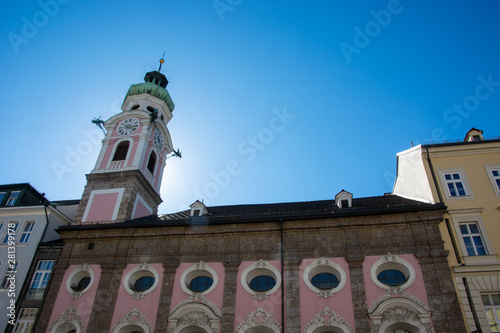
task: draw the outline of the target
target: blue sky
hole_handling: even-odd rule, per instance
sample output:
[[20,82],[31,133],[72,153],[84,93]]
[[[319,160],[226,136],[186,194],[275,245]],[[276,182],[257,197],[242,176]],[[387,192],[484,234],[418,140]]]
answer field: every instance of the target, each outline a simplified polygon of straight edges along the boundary
[[[51,200],[76,199],[82,195],[86,174],[92,170],[100,148],[96,128],[89,120],[99,116],[106,119],[117,113],[129,86],[142,81],[146,72],[157,68],[159,57],[166,51],[163,70],[170,82],[168,89],[176,105],[169,127],[174,146],[183,152],[183,159],[168,159],[163,181],[161,213],[183,210],[198,198],[208,205],[281,202],[331,199],[343,188],[357,197],[374,196],[391,191],[396,171],[396,153],[421,142],[463,138],[471,127],[482,129],[486,138],[500,135],[497,117],[500,106],[500,19],[500,1],[374,1],[360,4],[349,1],[264,1],[236,0],[172,1],[115,1],[42,0],[5,3],[0,14],[0,71],[3,82],[0,95],[4,112],[0,126],[3,137],[0,183],[29,182]],[[64,172],[56,169],[65,165]]]

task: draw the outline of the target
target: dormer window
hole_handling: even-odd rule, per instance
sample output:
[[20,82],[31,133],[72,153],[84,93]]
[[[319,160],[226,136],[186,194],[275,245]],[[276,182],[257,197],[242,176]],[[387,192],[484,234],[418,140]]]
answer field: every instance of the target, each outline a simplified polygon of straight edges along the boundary
[[352,207],[352,201],[353,195],[350,193],[344,190],[340,191],[335,197],[335,202],[336,206],[342,209],[344,208],[348,208]]
[[208,211],[206,206],[201,202],[197,200],[197,201],[190,205],[191,208],[190,217],[197,217],[202,216],[208,214]]
[[464,140],[465,141],[479,141],[484,140],[483,133],[483,131],[475,128],[472,128],[472,129],[468,131]]

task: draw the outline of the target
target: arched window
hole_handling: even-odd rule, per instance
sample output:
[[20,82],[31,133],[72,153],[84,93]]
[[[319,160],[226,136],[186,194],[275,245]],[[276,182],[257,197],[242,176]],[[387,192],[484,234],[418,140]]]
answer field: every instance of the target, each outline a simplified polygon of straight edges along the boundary
[[129,141],[123,141],[119,143],[115,151],[112,161],[126,160],[127,154],[129,147],[130,144]]
[[150,155],[149,160],[147,165],[147,169],[152,173],[150,174],[154,174],[155,167],[156,161],[156,154],[152,151]]

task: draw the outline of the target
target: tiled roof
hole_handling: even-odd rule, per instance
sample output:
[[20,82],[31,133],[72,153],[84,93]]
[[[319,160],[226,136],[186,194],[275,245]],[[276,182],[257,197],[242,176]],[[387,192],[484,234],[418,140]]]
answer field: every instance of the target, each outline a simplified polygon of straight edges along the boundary
[[[413,208],[437,208],[435,205],[404,198],[393,194],[381,196],[360,198],[353,198],[351,208],[340,208],[335,205],[335,200],[328,200],[264,204],[249,204],[222,206],[212,206],[207,207],[208,211],[207,217],[211,220],[224,219],[231,219],[274,216],[286,216],[328,213],[349,213],[354,214],[368,211],[379,210]],[[176,221],[189,219],[190,215],[190,210],[175,213],[156,216],[151,216],[140,219],[151,223],[153,218],[159,221]]]

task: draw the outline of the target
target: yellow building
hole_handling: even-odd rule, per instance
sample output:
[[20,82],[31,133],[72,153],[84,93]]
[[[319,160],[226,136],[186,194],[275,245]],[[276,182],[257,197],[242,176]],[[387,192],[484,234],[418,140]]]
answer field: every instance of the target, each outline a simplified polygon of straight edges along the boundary
[[490,139],[484,138],[481,130],[473,128],[467,134],[464,141],[420,145],[399,153],[397,157],[397,174],[393,194],[432,203],[440,202],[448,206],[439,229],[445,242],[445,247],[449,252],[448,258],[466,323],[470,332],[500,332],[500,265],[498,255],[500,251],[500,137]]

